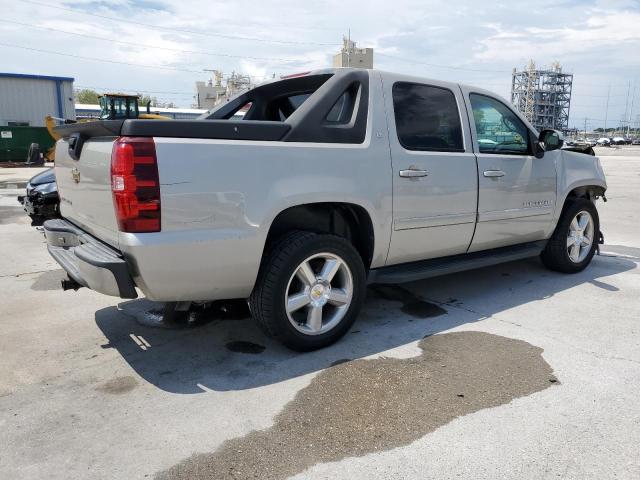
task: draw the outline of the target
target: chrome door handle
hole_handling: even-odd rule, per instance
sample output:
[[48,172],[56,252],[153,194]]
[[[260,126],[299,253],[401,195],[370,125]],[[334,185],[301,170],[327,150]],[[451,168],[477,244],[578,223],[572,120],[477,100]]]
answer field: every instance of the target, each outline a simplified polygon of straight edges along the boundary
[[426,170],[422,170],[410,168],[408,169],[400,170],[399,173],[400,177],[410,178],[423,177],[428,176],[428,172]]
[[483,172],[484,177],[494,178],[499,177],[503,177],[505,174],[505,172],[500,170],[488,170]]

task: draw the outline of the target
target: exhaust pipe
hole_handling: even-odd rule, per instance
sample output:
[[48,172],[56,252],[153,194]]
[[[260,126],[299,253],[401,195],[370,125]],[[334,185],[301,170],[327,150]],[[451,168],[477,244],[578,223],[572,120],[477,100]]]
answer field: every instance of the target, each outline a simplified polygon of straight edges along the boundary
[[79,284],[79,283],[71,278],[67,277],[69,278],[63,279],[61,281],[61,286],[63,291],[72,290],[77,291],[78,289],[83,287],[83,285]]

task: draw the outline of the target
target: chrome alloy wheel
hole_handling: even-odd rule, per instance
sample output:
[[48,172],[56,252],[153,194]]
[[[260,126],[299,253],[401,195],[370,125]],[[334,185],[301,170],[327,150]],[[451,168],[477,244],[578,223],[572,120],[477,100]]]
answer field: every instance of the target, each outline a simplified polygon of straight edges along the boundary
[[317,335],[325,333],[335,327],[344,317],[349,309],[353,295],[353,279],[352,274],[346,262],[337,255],[332,253],[318,253],[307,258],[298,266],[290,278],[286,289],[285,308],[289,321],[297,330],[306,335]]
[[594,222],[590,213],[583,210],[578,212],[571,222],[569,227],[569,231],[567,237],[567,250],[569,258],[573,263],[580,263],[587,257],[591,249],[594,238]]

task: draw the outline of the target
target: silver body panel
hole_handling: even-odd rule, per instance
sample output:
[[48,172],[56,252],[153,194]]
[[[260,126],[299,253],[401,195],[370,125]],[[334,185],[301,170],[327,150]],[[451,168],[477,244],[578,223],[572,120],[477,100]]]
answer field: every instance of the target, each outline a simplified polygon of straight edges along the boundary
[[[68,157],[66,141],[58,141],[56,170],[61,198],[61,216],[123,253],[136,285],[149,298],[162,301],[197,301],[247,297],[253,289],[271,224],[279,213],[292,206],[323,202],[343,202],[361,206],[371,217],[375,240],[371,269],[545,239],[552,234],[567,194],[580,185],[606,186],[603,172],[594,157],[566,151],[549,152],[543,157],[478,154],[473,118],[469,116],[468,92],[481,90],[449,83],[370,70],[369,105],[366,139],[362,144],[317,143],[169,138],[155,138],[161,189],[162,219],[161,232],[138,234],[118,232],[110,188],[110,157],[113,138],[88,139],[78,162]],[[395,81],[407,81],[442,86],[454,92],[461,117],[465,152],[458,153],[407,151],[401,146],[396,135],[391,88]],[[428,176],[402,177],[399,171],[411,168],[427,171]],[[484,177],[484,170],[503,170],[504,177]],[[75,182],[71,172],[74,167],[80,171],[80,183]]]
[[[60,209],[61,215],[92,235],[113,246],[118,248],[118,228],[113,203],[111,188],[111,171],[110,167],[112,146],[115,138],[96,138],[86,142],[82,150],[81,159],[77,161],[71,158],[68,152],[68,142],[63,139],[58,141],[56,145],[56,154],[55,171],[60,199]],[[74,178],[74,172],[79,179],[78,183]]]
[[[464,101],[457,85],[438,81],[428,81],[418,78],[412,78],[402,75],[384,74],[384,96],[388,117],[394,193],[393,230],[387,263],[389,265],[465,253],[472,239],[476,221],[477,199],[477,167],[469,130]],[[408,150],[401,145],[396,130],[392,91],[393,84],[398,81],[426,84],[448,89],[454,94],[461,120],[465,152],[457,153]],[[426,172],[426,176],[410,178],[403,177],[399,172],[406,169],[418,169]]]

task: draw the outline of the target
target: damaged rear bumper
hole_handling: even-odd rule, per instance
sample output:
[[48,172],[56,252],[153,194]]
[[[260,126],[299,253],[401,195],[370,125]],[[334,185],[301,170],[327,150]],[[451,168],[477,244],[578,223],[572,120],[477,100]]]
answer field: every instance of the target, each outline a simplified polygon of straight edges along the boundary
[[72,282],[63,281],[63,288],[78,288],[83,286],[104,294],[124,298],[138,298],[134,282],[130,274],[126,261],[118,251],[98,240],[64,219],[54,219],[45,221],[43,226],[49,252],[56,261],[67,273]]

